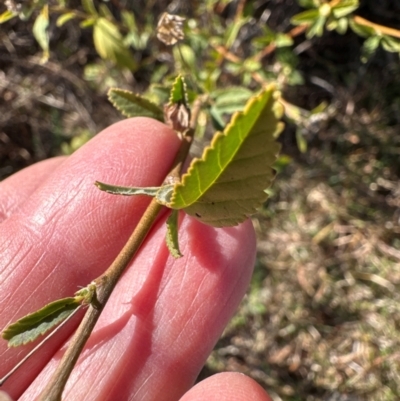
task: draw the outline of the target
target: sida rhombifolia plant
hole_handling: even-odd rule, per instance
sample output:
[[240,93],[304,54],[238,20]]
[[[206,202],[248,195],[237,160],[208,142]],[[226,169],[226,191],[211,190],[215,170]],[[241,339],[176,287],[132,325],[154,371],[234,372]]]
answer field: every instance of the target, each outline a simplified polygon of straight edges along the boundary
[[[60,329],[76,311],[83,307],[87,308],[84,318],[72,338],[60,363],[39,399],[49,401],[61,400],[63,389],[74,366],[119,278],[137,252],[160,212],[164,207],[168,208],[166,243],[172,256],[178,258],[182,256],[179,246],[178,210],[182,210],[205,224],[215,227],[224,227],[237,225],[253,214],[267,199],[266,189],[270,186],[274,176],[273,166],[280,148],[276,139],[283,127],[280,121],[284,109],[279,100],[279,94],[273,86],[263,87],[259,93],[251,96],[242,111],[234,113],[230,121],[223,130],[215,133],[210,145],[205,148],[200,158],[194,158],[185,173],[183,167],[193,140],[199,114],[204,102],[205,94],[189,92],[184,77],[178,74],[169,91],[169,100],[163,107],[146,98],[125,90],[113,89],[109,90],[109,99],[126,116],[147,116],[162,121],[171,127],[182,141],[171,170],[160,187],[141,188],[137,187],[122,187],[115,183],[93,183],[101,190],[110,194],[126,196],[145,195],[153,197],[140,221],[116,259],[105,272],[71,297],[59,299],[24,317],[4,329],[1,334],[10,347],[21,346],[36,339],[48,331],[53,330],[50,335]],[[182,26],[184,18],[164,13],[158,24],[158,38],[168,45],[174,45],[183,38]],[[0,385],[34,352],[42,345],[46,338],[19,364],[1,380]]]

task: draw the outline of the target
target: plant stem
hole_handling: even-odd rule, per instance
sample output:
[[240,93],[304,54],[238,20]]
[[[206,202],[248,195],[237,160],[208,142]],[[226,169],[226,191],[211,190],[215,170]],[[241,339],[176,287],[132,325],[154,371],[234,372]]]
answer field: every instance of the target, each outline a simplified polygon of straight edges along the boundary
[[162,208],[162,206],[153,198],[141,219],[125,245],[115,260],[105,273],[95,280],[97,287],[96,295],[101,308],[94,308],[91,304],[73,337],[60,363],[39,398],[40,401],[60,401],[64,389],[67,381],[78,358],[93,329],[99,317],[119,278],[139,248],[153,224]]
[[[62,394],[68,379],[96,323],[114,288],[125,269],[139,249],[158,216],[163,207],[154,197],[125,245],[115,260],[107,270],[107,271],[95,280],[96,286],[96,296],[99,307],[95,307],[91,304],[79,326],[72,338],[66,351],[53,375],[38,399],[38,401],[61,401]],[[171,170],[167,177],[179,177],[185,161],[194,135],[195,125],[201,106],[201,98],[194,104],[190,126],[184,136],[180,147],[177,153]]]
[[398,38],[400,38],[400,30],[395,29],[380,25],[367,20],[359,16],[354,16],[353,18],[354,22],[360,25],[361,25],[375,29],[376,31],[381,33],[387,35]]

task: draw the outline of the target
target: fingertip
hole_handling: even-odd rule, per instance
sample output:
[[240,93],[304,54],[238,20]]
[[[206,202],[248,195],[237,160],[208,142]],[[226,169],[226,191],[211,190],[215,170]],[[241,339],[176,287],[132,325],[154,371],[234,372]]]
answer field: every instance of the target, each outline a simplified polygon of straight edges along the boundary
[[235,372],[225,372],[211,376],[197,384],[182,397],[179,401],[199,401],[203,400],[214,401],[272,401],[265,391],[259,384],[249,377],[243,374]]

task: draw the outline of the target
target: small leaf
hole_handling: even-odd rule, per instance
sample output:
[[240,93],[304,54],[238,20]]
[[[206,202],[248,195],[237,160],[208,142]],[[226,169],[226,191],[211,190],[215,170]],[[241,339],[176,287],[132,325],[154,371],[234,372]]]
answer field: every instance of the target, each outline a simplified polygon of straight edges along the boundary
[[119,31],[117,26],[103,17],[97,18],[93,30],[93,38],[95,47],[98,54],[104,59],[115,62],[118,66],[130,69],[131,70],[135,70],[137,66],[130,52],[123,44],[123,39]]
[[33,341],[38,337],[63,321],[81,305],[74,297],[69,297],[52,302],[35,312],[25,316],[7,327],[2,333],[2,337],[6,340],[8,340],[8,347],[16,347],[27,343]]
[[172,211],[166,222],[167,226],[166,243],[169,250],[171,254],[174,258],[179,258],[183,256],[179,249],[178,232],[178,220],[179,210],[172,210]]
[[267,197],[264,191],[272,182],[274,175],[272,165],[276,159],[280,146],[275,140],[276,135],[280,132],[283,124],[278,122],[282,115],[282,106],[274,98],[274,89],[270,87],[249,100],[243,112],[235,114],[223,133],[219,132],[214,137],[210,146],[205,149],[201,159],[194,159],[180,183],[175,184],[171,200],[166,206],[176,209],[183,209],[189,214],[196,217],[206,224],[218,227],[236,225],[243,221],[260,207]]
[[95,184],[99,189],[108,193],[116,195],[123,195],[128,196],[139,195],[156,196],[159,191],[161,187],[146,187],[142,188],[134,187],[129,187],[117,186],[104,183],[97,181],[96,180]]
[[100,4],[99,7],[100,15],[108,19],[109,20],[114,20],[114,17],[112,13],[108,7],[104,4]]
[[49,57],[49,37],[48,33],[49,19],[49,13],[48,4],[42,8],[42,9],[35,21],[32,30],[32,32],[36,40],[42,49],[43,51],[43,62],[47,61]]
[[186,87],[186,83],[180,74],[176,79],[173,84],[170,92],[169,103],[164,106],[164,119],[165,123],[175,131],[182,134],[189,128],[190,122],[190,111],[188,107],[188,96]]
[[306,140],[302,132],[301,128],[297,128],[296,133],[296,140],[299,151],[304,154],[305,153],[306,153],[308,145]]
[[294,42],[292,37],[286,34],[278,33],[277,32],[275,40],[275,44],[277,48],[283,47],[292,46]]
[[307,38],[310,39],[315,36],[320,37],[323,35],[324,27],[326,20],[327,19],[323,16],[319,16],[314,22],[308,29],[306,35]]
[[350,19],[349,22],[350,28],[358,35],[366,38],[370,36],[372,36],[376,34],[375,30],[371,27],[365,26],[357,23],[352,19]]
[[187,89],[186,84],[184,78],[180,75],[178,75],[173,84],[170,92],[169,103],[172,104],[182,104],[187,105],[188,101]]
[[396,39],[386,35],[385,34],[382,38],[381,43],[382,46],[386,51],[395,53],[399,53],[400,51],[400,40],[398,39]]
[[97,16],[98,14],[93,2],[93,0],[82,0],[82,5],[84,9],[86,12],[87,13],[94,16]]
[[80,28],[84,29],[87,28],[94,26],[97,20],[97,18],[95,17],[90,17],[86,19],[85,19],[79,24]]
[[162,122],[164,121],[163,111],[155,104],[149,100],[143,97],[132,92],[120,89],[115,88],[111,88],[108,93],[108,97],[110,101],[121,113],[127,117],[145,116],[153,118]]
[[248,89],[243,87],[230,87],[222,89],[218,89],[214,91],[210,94],[211,99],[215,99],[212,107],[213,111],[210,110],[211,113],[219,115],[220,114],[231,114],[237,111],[241,111],[245,106],[248,99],[252,96],[252,92]]
[[316,9],[311,9],[313,10],[308,10],[295,15],[291,19],[291,23],[294,25],[310,24],[315,22],[316,19],[319,18],[319,11]]
[[382,38],[383,37],[375,35],[377,36],[371,36],[364,41],[362,49],[362,58],[363,62],[366,62],[372,55],[376,50],[378,48]]
[[340,3],[332,7],[332,14],[333,14],[335,18],[341,18],[346,16],[354,11],[359,7],[359,3],[358,0],[342,0]]
[[59,16],[56,22],[56,25],[59,27],[63,26],[65,23],[72,19],[76,18],[76,13],[74,12],[68,12]]
[[121,13],[121,17],[124,24],[126,28],[133,32],[137,32],[138,29],[137,28],[135,17],[133,13],[126,10],[122,10]]
[[0,24],[4,23],[9,20],[17,16],[18,14],[13,12],[9,10],[7,10],[1,14],[0,15]]

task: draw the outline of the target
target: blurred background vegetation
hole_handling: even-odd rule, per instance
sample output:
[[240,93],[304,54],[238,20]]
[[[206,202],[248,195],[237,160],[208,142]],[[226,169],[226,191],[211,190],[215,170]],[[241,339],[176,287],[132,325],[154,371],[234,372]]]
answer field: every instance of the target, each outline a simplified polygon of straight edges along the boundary
[[[165,89],[176,72],[184,72],[191,91],[209,95],[199,122],[197,136],[200,143],[207,141],[214,130],[223,127],[232,112],[241,108],[250,94],[266,83],[273,82],[280,88],[285,109],[286,127],[280,138],[284,149],[277,165],[278,174],[265,207],[253,219],[258,237],[258,258],[251,286],[237,313],[211,355],[200,377],[224,370],[240,371],[251,376],[267,389],[274,401],[361,401],[400,400],[400,198],[400,2],[387,0],[266,0],[146,1],[108,0],[7,0],[0,9],[0,180],[33,163],[60,154],[70,154],[103,128],[123,118],[107,100],[107,90],[112,87],[124,88],[160,101],[165,97]],[[179,46],[167,46],[156,39],[157,18],[165,11],[185,17],[185,38]]]

